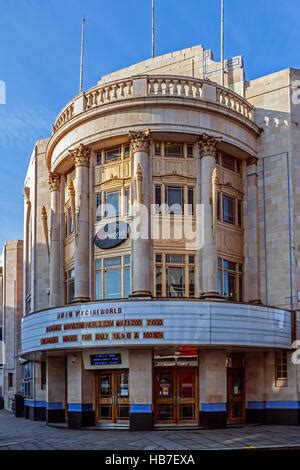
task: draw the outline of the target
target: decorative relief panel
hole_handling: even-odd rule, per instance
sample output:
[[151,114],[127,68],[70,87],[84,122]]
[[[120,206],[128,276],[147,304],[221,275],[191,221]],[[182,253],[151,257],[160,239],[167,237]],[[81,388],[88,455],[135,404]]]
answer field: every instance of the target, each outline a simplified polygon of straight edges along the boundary
[[115,179],[130,178],[131,171],[130,170],[130,161],[126,161],[112,165],[111,164],[102,166],[95,167],[95,185],[99,185]]
[[195,177],[196,173],[196,165],[195,161],[183,161],[179,159],[155,158],[153,162],[153,176],[170,175],[175,174],[181,176],[191,177]]
[[241,258],[243,258],[243,232],[241,231],[235,230],[229,227],[225,227],[218,225],[217,234],[217,244],[218,250],[228,254],[229,255]]
[[219,167],[220,183],[222,185],[228,186],[228,187],[236,190],[240,192],[243,192],[243,182],[242,175],[236,174],[223,168]]

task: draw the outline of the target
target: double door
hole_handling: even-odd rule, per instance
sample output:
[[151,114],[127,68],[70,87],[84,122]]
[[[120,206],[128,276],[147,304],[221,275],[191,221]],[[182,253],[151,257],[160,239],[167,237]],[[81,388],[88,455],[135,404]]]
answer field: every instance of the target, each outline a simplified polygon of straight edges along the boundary
[[129,388],[128,379],[129,375],[128,370],[117,370],[115,371],[102,371],[97,374],[97,387],[96,391],[97,397],[97,418],[99,422],[104,423],[129,424]]
[[198,400],[198,373],[196,368],[179,368],[175,367],[173,368],[155,369],[155,424],[195,425],[199,423]]

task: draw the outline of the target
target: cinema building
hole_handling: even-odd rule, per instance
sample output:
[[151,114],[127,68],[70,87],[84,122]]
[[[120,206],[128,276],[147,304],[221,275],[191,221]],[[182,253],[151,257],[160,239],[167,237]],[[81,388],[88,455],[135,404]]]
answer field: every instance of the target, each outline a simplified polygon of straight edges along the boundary
[[[128,427],[134,431],[168,427],[222,427],[237,423],[299,424],[300,384],[297,380],[298,366],[292,362],[300,296],[300,189],[300,156],[299,113],[295,99],[294,81],[300,78],[299,71],[288,69],[248,82],[245,78],[242,57],[226,60],[224,87],[220,85],[220,64],[214,61],[210,51],[198,46],[143,62],[103,77],[95,87],[77,96],[65,106],[55,121],[50,138],[37,142],[31,157],[25,182],[24,246],[24,315],[22,325],[23,386],[27,418],[54,423],[64,422],[71,428],[94,426]],[[145,210],[147,214],[137,229],[143,236],[134,236],[133,218]],[[177,236],[185,222],[197,234],[195,242],[184,232]]]

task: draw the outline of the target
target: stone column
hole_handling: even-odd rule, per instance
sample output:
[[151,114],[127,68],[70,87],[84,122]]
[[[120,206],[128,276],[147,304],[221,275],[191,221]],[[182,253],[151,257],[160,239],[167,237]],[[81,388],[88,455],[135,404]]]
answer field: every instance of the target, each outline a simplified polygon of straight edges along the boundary
[[149,156],[150,138],[150,132],[148,129],[142,132],[130,132],[129,134],[131,141],[133,160],[132,184],[133,204],[132,208],[133,224],[131,236],[132,274],[132,297],[151,297],[152,288],[151,275],[151,261],[152,263],[151,249],[152,245],[151,240],[151,195],[150,172]]
[[216,161],[217,145],[220,139],[203,134],[200,138],[199,143],[200,148],[201,168],[201,203],[203,207],[204,214],[203,233],[202,261],[201,265],[202,277],[202,297],[208,298],[219,297],[218,292],[217,269],[217,248],[216,237],[214,231],[215,224],[214,220],[213,201],[213,178],[216,165]]
[[252,157],[247,160],[246,175],[247,180],[246,183],[247,187],[246,200],[247,213],[246,222],[246,241],[245,245],[246,250],[245,257],[246,262],[245,271],[247,275],[246,289],[247,289],[246,295],[249,302],[254,303],[261,303],[260,298],[259,260],[258,231],[258,186],[257,163],[257,157]]
[[76,181],[75,198],[76,212],[75,229],[76,235],[75,258],[75,293],[74,302],[78,303],[82,302],[86,302],[90,300],[89,285],[89,239],[90,241],[89,232],[89,168],[90,150],[81,143],[76,149],[70,152],[70,153],[74,158],[76,173]]
[[51,203],[50,226],[50,307],[56,307],[60,305],[60,222],[60,176],[55,173],[49,173],[48,181],[51,194]]
[[65,422],[65,409],[66,387],[66,361],[65,357],[49,357],[47,358],[46,403],[47,408],[46,411],[46,423],[61,423]]

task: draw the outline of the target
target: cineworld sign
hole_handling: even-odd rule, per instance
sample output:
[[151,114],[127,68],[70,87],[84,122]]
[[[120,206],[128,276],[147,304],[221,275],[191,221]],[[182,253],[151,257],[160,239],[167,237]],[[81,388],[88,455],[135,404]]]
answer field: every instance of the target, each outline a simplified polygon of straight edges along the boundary
[[105,225],[98,230],[94,239],[94,242],[97,247],[101,249],[108,249],[113,248],[119,245],[124,242],[128,238],[129,232],[129,226],[126,222],[122,221],[114,221],[116,222],[109,223]]

